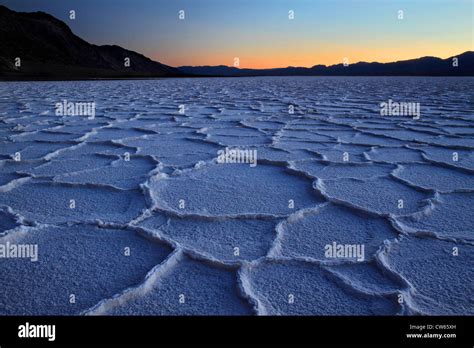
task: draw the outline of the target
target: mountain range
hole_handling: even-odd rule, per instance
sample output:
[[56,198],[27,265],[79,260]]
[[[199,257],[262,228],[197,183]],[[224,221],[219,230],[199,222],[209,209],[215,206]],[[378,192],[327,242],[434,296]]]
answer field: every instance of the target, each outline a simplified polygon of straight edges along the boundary
[[[359,62],[345,66],[341,64],[328,66],[318,65],[309,68],[303,67],[293,67],[266,69],[243,69],[225,66],[184,66],[176,68],[154,61],[139,53],[114,45],[104,45],[100,46],[89,43],[73,33],[66,23],[44,12],[34,12],[30,13],[16,12],[0,5],[0,80],[55,79],[132,78],[182,77],[213,77],[266,76],[474,76],[474,51],[469,51],[446,59],[427,57],[388,63],[369,62]],[[457,67],[453,63],[457,58]]]
[[371,62],[359,62],[345,66],[342,64],[328,66],[322,65],[316,65],[310,68],[302,67],[294,67],[263,69],[242,69],[220,65],[221,66],[183,66],[178,68],[185,73],[196,75],[217,76],[474,76],[474,51],[468,51],[459,55],[444,59],[433,57],[424,57],[408,60],[387,63]]
[[[0,6],[0,78],[9,79],[37,78],[54,79],[144,77],[168,77],[184,75],[178,69],[156,62],[138,53],[113,45],[98,46],[87,42],[74,34],[64,22],[44,12],[25,13],[12,11],[4,6]],[[126,67],[126,58],[130,58],[130,66]],[[20,66],[16,66],[16,58],[20,58]]]

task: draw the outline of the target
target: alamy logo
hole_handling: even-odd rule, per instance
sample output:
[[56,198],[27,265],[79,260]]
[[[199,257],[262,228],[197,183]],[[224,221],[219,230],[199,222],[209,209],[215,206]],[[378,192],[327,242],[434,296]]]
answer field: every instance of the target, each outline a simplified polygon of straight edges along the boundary
[[38,261],[38,244],[11,244],[9,241],[4,244],[0,244],[0,258],[29,258],[33,262]]
[[50,341],[55,341],[55,325],[41,325],[29,324],[27,321],[25,324],[18,327],[18,338],[46,338]]
[[65,99],[61,102],[55,104],[55,112],[56,116],[86,116],[90,119],[95,119],[95,109],[96,107],[95,102],[70,102]]
[[363,244],[340,244],[333,242],[332,244],[328,244],[324,247],[325,251],[325,257],[328,258],[356,259],[359,263],[360,262],[364,261],[365,257],[365,248]]
[[414,118],[412,119],[419,119],[421,115],[420,114],[420,103],[410,102],[395,102],[390,99],[389,98],[388,102],[384,102],[380,103],[380,116],[409,116]]
[[246,163],[250,164],[250,167],[255,167],[257,164],[257,150],[244,149],[246,150],[236,148],[234,149],[230,149],[226,147],[225,150],[220,150],[216,153],[218,154],[217,163]]

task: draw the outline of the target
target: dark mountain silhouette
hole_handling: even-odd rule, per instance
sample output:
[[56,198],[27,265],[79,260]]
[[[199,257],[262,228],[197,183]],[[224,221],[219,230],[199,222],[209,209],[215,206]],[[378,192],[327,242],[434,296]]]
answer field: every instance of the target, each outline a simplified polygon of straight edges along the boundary
[[[183,75],[176,69],[154,61],[138,53],[116,46],[98,46],[89,43],[74,34],[65,23],[48,14],[43,12],[25,13],[12,11],[0,5],[0,78],[7,79],[50,78],[55,79],[141,77],[162,77]],[[21,67],[15,68],[15,60],[18,56],[21,60]],[[125,66],[125,58],[130,58],[130,67]]]
[[[196,75],[219,76],[474,76],[474,51],[468,51],[459,55],[444,59],[433,57],[424,57],[416,59],[387,63],[368,62],[360,62],[346,66],[339,64],[330,66],[320,65],[316,65],[310,68],[298,67],[294,67],[267,69],[242,69],[220,65],[221,66],[183,66],[178,68],[183,72]],[[453,58],[457,58],[458,66],[453,66]]]

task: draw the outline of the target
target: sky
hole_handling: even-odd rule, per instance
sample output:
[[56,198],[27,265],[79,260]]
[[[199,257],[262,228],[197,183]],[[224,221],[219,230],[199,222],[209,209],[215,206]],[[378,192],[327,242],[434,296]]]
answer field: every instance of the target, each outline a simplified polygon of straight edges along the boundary
[[[0,4],[4,5],[15,11],[44,11],[66,22],[75,34],[93,44],[115,44],[141,53],[157,61],[171,66],[194,65],[223,65],[232,66],[238,57],[239,68],[267,68],[293,66],[308,67],[319,64],[328,65],[342,63],[345,57],[350,64],[360,61],[374,61],[385,62],[429,56],[447,58],[474,49],[474,0],[0,0]],[[76,11],[76,19],[70,20],[69,14],[70,9]],[[399,19],[399,10],[403,11],[403,19]],[[184,11],[184,19],[179,18],[180,11]],[[294,19],[289,18],[290,11],[294,12]]]

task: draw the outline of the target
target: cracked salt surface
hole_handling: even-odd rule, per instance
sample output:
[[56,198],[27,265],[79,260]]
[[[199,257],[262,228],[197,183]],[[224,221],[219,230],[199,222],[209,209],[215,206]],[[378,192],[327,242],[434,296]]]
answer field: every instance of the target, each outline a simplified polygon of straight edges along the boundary
[[[25,263],[24,259],[0,259],[0,276],[2,280],[0,291],[0,301],[2,314],[13,315],[57,315],[78,314],[99,302],[103,297],[109,297],[122,290],[141,282],[150,268],[164,260],[170,251],[168,247],[154,243],[142,237],[133,231],[119,229],[115,230],[83,225],[73,226],[46,226],[39,228],[31,228],[24,232],[12,232],[8,237],[19,244],[38,244],[38,261]],[[126,256],[123,250],[130,247],[131,256]],[[74,295],[76,303],[70,304],[70,295]]]
[[[274,77],[222,79],[170,79],[166,80],[0,83],[0,243],[33,243],[38,245],[38,262],[0,257],[0,314],[145,314],[158,315],[221,314],[225,315],[272,314],[349,315],[472,314],[474,222],[472,218],[474,141],[472,105],[473,78],[323,78]],[[421,118],[379,116],[379,103],[396,98],[421,102]],[[55,116],[54,105],[63,99],[96,102],[95,119],[77,116]],[[217,162],[218,151],[230,146],[257,151],[257,166]],[[335,243],[365,247],[362,260],[352,257],[328,258],[324,248]],[[75,294],[76,304],[70,304],[70,295]],[[294,105],[294,114],[288,113],[288,105]],[[185,105],[185,113],[178,112],[180,104]]]

